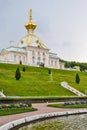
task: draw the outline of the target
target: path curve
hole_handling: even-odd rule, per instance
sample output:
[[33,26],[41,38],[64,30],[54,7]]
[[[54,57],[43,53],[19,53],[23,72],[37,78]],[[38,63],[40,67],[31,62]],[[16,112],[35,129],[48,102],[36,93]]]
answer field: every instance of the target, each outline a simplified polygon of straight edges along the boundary
[[56,112],[68,111],[69,109],[69,111],[72,110],[71,111],[76,109],[70,109],[59,108],[47,107],[48,103],[38,103],[36,104],[32,104],[33,107],[39,109],[37,111],[29,112],[18,114],[11,115],[3,116],[0,117],[0,126],[1,126],[9,122],[19,119],[26,117],[32,116],[35,115],[47,113]]
[[11,115],[3,116],[1,116],[0,121],[0,126],[12,121],[22,118],[35,115],[47,113],[54,112],[65,111],[68,109],[64,109],[49,107],[47,107],[48,103],[39,103],[35,104],[32,104],[32,107],[39,109],[36,111],[23,113]]

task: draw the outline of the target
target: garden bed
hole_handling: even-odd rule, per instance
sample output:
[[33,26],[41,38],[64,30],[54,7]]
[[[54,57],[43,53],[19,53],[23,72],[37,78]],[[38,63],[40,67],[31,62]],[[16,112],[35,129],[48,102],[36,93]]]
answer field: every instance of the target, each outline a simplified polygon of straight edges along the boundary
[[0,116],[8,115],[12,114],[16,114],[21,113],[33,111],[38,110],[36,108],[32,108],[32,107],[31,103],[26,103],[28,104],[22,103],[13,104],[15,103],[11,104],[0,104]]

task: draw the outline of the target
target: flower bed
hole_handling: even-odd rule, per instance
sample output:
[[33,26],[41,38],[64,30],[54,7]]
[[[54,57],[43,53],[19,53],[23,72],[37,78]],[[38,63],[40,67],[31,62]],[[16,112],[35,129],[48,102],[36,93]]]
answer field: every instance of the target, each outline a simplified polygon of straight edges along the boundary
[[19,108],[25,108],[32,107],[32,104],[30,103],[17,103],[15,104],[0,104],[0,109],[6,109]]

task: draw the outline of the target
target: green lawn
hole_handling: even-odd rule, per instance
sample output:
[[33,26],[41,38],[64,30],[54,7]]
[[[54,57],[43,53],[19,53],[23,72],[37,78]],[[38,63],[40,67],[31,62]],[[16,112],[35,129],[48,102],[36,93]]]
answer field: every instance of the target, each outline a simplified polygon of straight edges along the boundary
[[52,107],[61,108],[87,108],[87,104],[79,104],[69,105],[57,104],[49,104],[48,106]]
[[0,110],[0,116],[10,115],[15,114],[22,113],[29,112],[37,110],[38,109],[32,108],[13,108],[15,109],[10,109],[4,110],[6,109]]
[[[83,92],[84,93],[87,88],[87,73],[85,72],[78,72],[81,80],[80,84],[76,84],[75,81],[75,79],[76,71],[61,70],[53,69],[52,68],[53,76],[53,82],[50,82],[50,77],[48,73],[48,68],[33,67],[25,66],[26,70],[25,72],[22,71],[23,65],[16,65],[4,64],[0,63],[0,90],[4,89],[3,90],[5,95],[10,96],[48,96],[52,97],[59,96],[75,96],[74,94],[65,89],[60,86],[60,82],[65,81],[67,82],[74,87],[79,90]],[[21,72],[21,78],[18,82],[15,78],[15,72],[17,67],[19,67]]]

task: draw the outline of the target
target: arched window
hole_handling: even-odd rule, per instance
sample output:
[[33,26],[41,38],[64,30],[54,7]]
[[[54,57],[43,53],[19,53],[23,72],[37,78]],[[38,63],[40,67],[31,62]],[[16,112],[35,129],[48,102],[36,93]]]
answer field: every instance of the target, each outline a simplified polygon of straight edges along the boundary
[[16,55],[14,55],[14,62],[16,62]]
[[25,55],[23,58],[23,62],[25,63]]
[[35,53],[34,49],[32,52],[33,56]]
[[39,63],[40,61],[40,57],[39,56],[37,60],[38,60]]
[[53,66],[53,59],[51,62],[51,66]]
[[32,58],[32,62],[35,63],[35,57],[33,56]]
[[45,63],[45,58],[43,58],[43,62]]
[[19,61],[21,61],[21,56],[19,56]]
[[45,56],[45,52],[43,52],[44,57]]
[[40,55],[40,51],[38,51],[38,55]]
[[55,66],[57,66],[57,61],[55,61]]
[[10,60],[12,60],[12,53],[10,53]]

